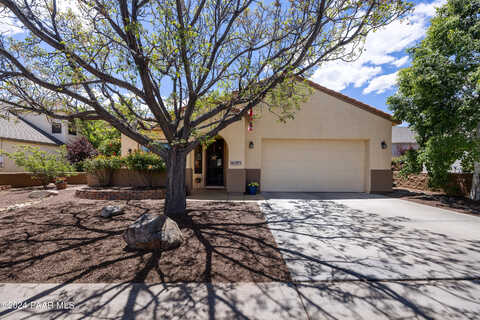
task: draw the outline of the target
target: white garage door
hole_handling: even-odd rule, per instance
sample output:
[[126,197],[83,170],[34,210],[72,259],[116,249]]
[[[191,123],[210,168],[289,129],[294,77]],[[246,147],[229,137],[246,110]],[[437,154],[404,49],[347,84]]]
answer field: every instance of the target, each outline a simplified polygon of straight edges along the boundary
[[341,140],[316,140],[264,139],[262,145],[261,190],[266,191],[278,191],[291,192],[295,191],[306,192],[363,192],[365,188],[365,143],[361,141]]

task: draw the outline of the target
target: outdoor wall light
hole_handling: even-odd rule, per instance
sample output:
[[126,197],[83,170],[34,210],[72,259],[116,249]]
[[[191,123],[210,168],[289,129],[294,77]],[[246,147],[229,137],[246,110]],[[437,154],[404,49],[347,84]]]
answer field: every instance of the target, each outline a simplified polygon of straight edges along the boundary
[[381,144],[381,148],[383,149],[387,149],[387,143],[384,141],[382,141]]
[[249,144],[249,148],[252,149],[254,148],[254,144],[253,141],[250,141]]

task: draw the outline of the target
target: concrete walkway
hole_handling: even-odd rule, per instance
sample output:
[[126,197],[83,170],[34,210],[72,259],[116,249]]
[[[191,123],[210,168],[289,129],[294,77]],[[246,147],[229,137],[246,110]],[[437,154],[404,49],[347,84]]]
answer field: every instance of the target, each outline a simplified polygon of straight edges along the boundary
[[197,190],[188,196],[188,200],[195,200],[226,201],[255,201],[264,200],[262,194],[250,195],[243,193],[229,193],[224,189],[200,189],[202,190]]
[[309,319],[480,319],[480,218],[456,213],[401,200],[363,194],[264,194],[266,201],[260,203],[271,229],[292,274],[293,283],[179,284],[0,284],[0,319]]
[[341,282],[306,282],[291,284],[282,283],[198,284],[71,284],[0,284],[0,319],[193,319],[197,320],[210,319],[306,319],[363,319],[367,320],[380,319],[478,319],[479,313],[480,282],[476,281],[448,281],[372,282],[351,281]]

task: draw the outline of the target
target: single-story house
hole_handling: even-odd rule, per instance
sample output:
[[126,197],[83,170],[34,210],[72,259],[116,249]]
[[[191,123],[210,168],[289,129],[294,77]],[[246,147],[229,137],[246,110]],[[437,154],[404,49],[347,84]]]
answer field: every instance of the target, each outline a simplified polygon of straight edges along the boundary
[[[216,188],[224,188],[229,192],[244,192],[247,184],[251,182],[259,182],[261,191],[304,192],[382,192],[391,190],[392,184],[391,157],[392,126],[397,124],[390,115],[342,94],[319,85],[313,82],[306,81],[314,89],[312,94],[296,113],[295,119],[282,123],[264,107],[255,108],[254,113],[260,117],[253,122],[253,130],[248,131],[249,121],[248,117],[222,130],[214,143],[207,146],[200,146],[188,155],[186,171],[186,184],[189,189]],[[122,156],[142,148],[138,143],[122,135]]]
[[414,149],[416,150],[420,147],[415,138],[415,132],[407,127],[392,127],[392,156],[397,157],[402,155],[409,149]]
[[[14,152],[16,146],[25,145],[33,146],[45,151],[55,151],[59,150],[59,147],[64,144],[62,141],[40,128],[36,125],[22,116],[17,116],[10,114],[8,119],[0,118],[0,150],[8,152]],[[13,160],[0,155],[0,172],[24,172],[23,168],[17,166]]]

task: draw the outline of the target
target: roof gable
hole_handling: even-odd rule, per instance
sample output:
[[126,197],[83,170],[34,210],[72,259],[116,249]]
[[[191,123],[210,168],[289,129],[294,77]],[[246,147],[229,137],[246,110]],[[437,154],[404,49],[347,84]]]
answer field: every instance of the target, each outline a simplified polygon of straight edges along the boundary
[[48,144],[59,145],[63,143],[61,141],[53,137],[49,137],[44,131],[37,128],[23,118],[14,115],[10,115],[11,119],[6,119],[0,118],[0,138],[5,139],[18,140],[28,142]]
[[392,122],[392,124],[396,125],[401,123],[400,121],[396,120],[389,114],[366,104],[343,94],[339,92],[329,89],[310,80],[306,79],[300,79],[304,81],[313,88],[320,91],[350,104],[356,107]]

